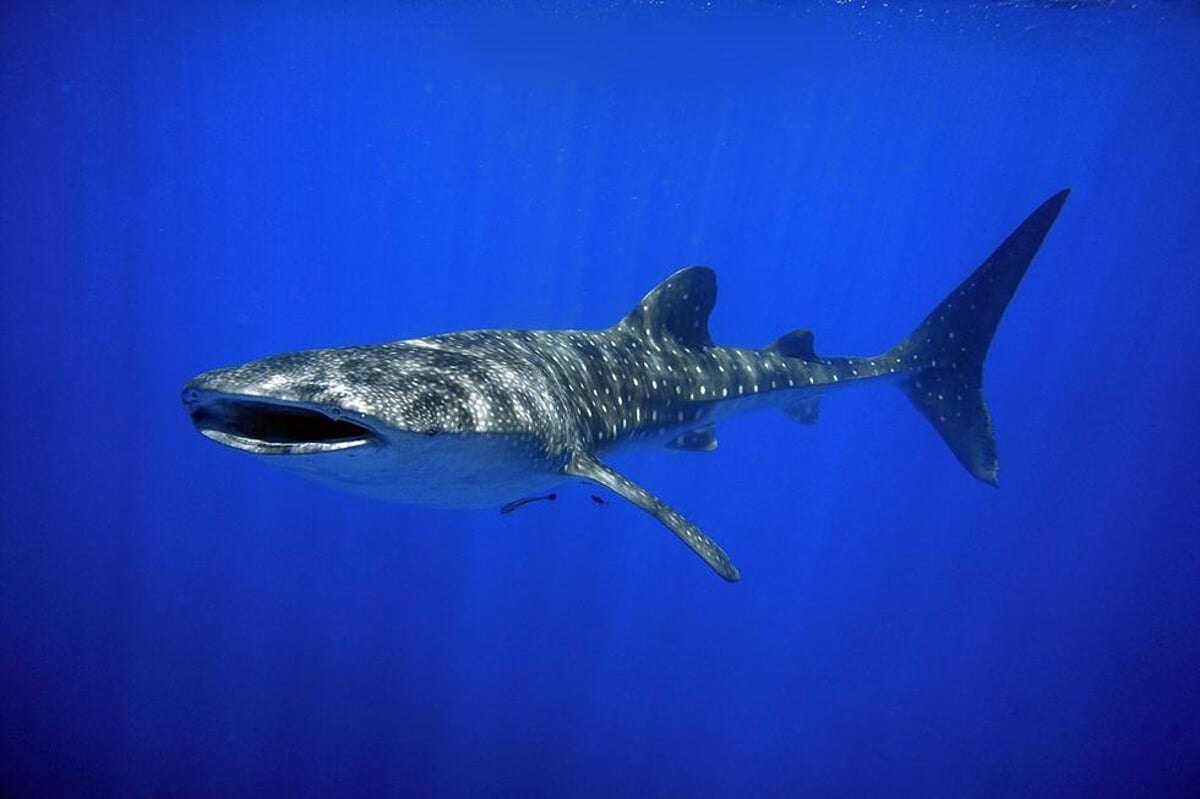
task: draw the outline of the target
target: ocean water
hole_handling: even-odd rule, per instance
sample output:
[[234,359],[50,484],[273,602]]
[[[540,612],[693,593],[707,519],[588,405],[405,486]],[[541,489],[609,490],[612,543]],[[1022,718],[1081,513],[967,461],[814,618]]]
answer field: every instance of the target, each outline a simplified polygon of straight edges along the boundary
[[[0,10],[0,374],[0,794],[6,797],[1194,797],[1200,794],[1200,380],[1200,10],[1195,2],[858,2],[503,4],[6,2]],[[722,423],[714,453],[630,452],[612,463],[680,509],[730,551],[743,580],[726,585],[652,519],[618,500],[599,506],[580,485],[512,514],[391,506],[308,483],[198,437],[178,402],[179,387],[195,373],[280,351],[390,340],[474,327],[606,327],[674,269],[707,263],[720,275],[712,332],[718,343],[756,347],[799,325],[813,327],[820,354],[874,354],[898,341],[1042,200],[1065,186],[1074,191],[1009,310],[990,353],[985,383],[1001,451],[1000,489],[973,481],[897,391],[862,389],[827,398],[812,428],[768,412]]]

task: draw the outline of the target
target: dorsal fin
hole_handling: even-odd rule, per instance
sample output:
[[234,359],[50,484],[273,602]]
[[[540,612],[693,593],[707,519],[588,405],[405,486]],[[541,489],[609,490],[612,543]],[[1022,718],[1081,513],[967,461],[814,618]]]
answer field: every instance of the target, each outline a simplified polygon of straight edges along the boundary
[[708,327],[708,320],[716,300],[716,275],[708,267],[689,267],[676,272],[653,289],[619,324],[646,338],[673,343],[686,347],[700,348],[714,346]]

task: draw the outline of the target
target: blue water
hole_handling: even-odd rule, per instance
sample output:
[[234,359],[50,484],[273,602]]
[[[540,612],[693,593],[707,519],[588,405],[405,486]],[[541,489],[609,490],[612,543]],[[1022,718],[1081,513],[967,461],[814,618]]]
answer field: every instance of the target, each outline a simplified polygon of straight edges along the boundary
[[[979,4],[859,1],[787,5],[623,4],[471,10],[468,5],[6,2],[0,12],[0,374],[0,794],[6,797],[447,796],[476,797],[1195,797],[1200,790],[1200,428],[1196,412],[1200,350],[1200,11],[1193,2]],[[1075,190],[1006,316],[989,357],[986,385],[1002,454],[999,491],[972,480],[900,394],[879,388],[828,397],[814,428],[768,412],[723,423],[715,453],[644,452],[614,458],[615,465],[678,507],[729,550],[744,578],[726,585],[651,518],[618,501],[599,507],[581,485],[510,515],[391,506],[310,484],[200,438],[178,404],[178,388],[194,373],[284,350],[397,339],[469,327],[605,327],[673,269],[701,262],[718,270],[721,294],[711,327],[718,343],[758,346],[801,324],[816,330],[818,353],[871,354],[897,342],[1039,202],[1068,185]]]

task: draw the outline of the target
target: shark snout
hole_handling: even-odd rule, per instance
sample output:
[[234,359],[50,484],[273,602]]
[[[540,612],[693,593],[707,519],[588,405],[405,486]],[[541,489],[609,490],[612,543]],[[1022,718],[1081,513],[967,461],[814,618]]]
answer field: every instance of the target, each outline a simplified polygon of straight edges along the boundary
[[189,409],[201,402],[202,392],[201,388],[195,379],[185,384],[181,391],[181,400],[185,407]]

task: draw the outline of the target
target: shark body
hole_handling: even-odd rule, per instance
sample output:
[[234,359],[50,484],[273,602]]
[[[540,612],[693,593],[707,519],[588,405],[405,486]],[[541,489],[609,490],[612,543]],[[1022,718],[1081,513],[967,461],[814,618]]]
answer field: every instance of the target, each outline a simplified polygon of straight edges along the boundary
[[927,418],[971,475],[994,486],[998,468],[992,425],[982,391],[983,362],[1000,317],[1066,199],[1066,189],[1043,203],[901,343],[874,357],[819,357],[808,329],[793,330],[762,350],[716,346],[708,332],[708,318],[716,299],[716,279],[711,269],[693,266],[670,275],[615,326],[602,330],[484,330],[459,332],[391,343],[287,353],[201,374],[186,384],[181,396],[196,428],[209,439],[301,474],[355,492],[401,502],[455,508],[515,506],[513,502],[573,479],[597,483],[653,515],[726,580],[738,580],[738,570],[715,542],[660,498],[608,467],[601,459],[615,448],[658,445],[702,451],[716,447],[714,425],[722,419],[755,409],[776,408],[803,424],[816,421],[819,397],[835,389],[876,381],[894,382]]

